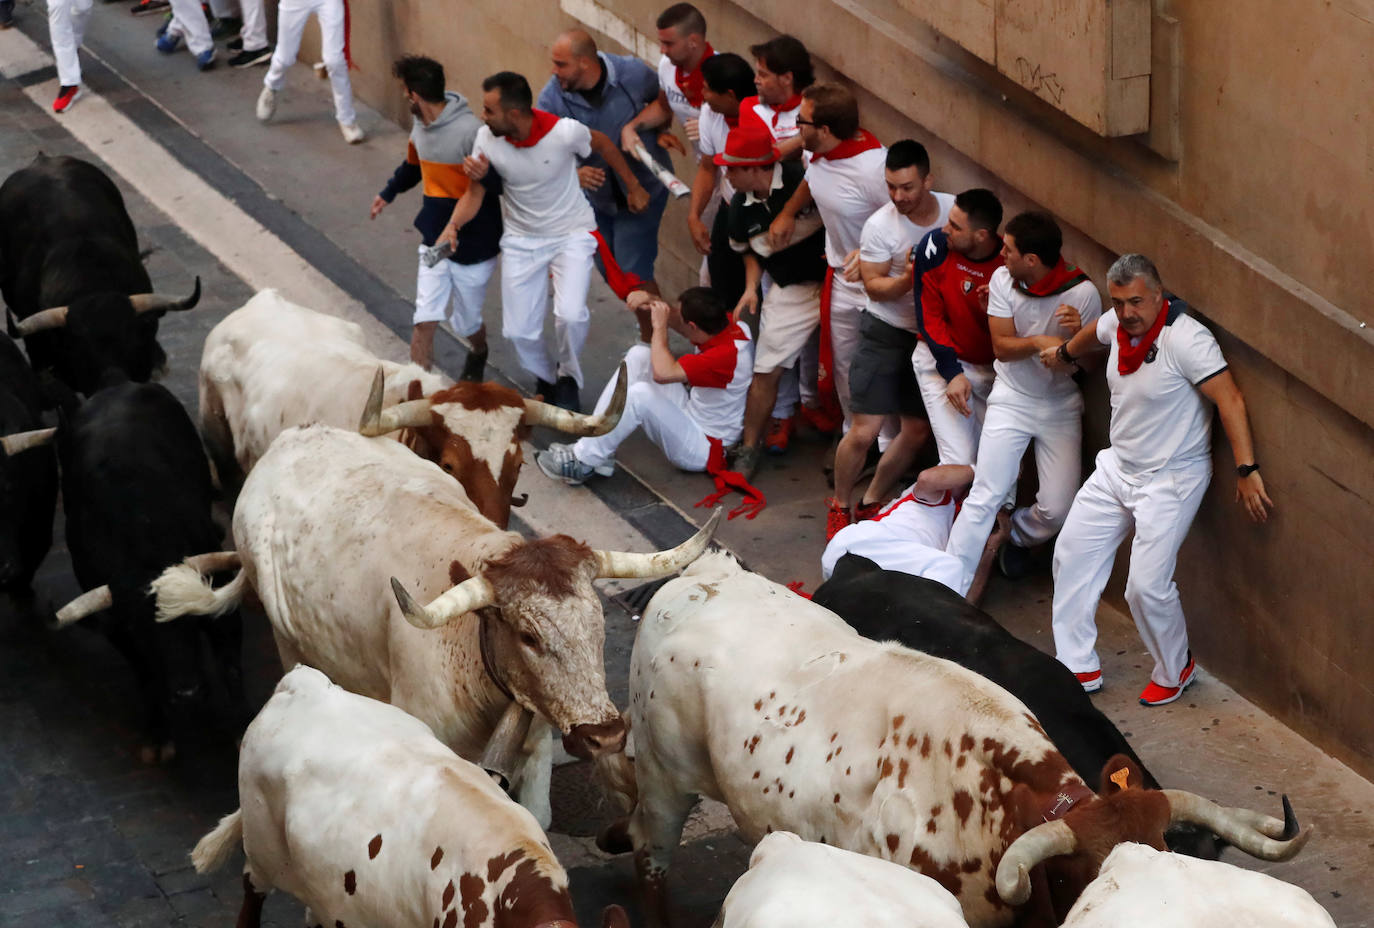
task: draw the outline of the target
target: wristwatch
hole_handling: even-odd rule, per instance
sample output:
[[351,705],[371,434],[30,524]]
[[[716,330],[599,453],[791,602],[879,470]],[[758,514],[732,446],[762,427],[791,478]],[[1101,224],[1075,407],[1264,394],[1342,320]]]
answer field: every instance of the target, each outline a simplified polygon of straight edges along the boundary
[[1236,469],[1238,476],[1242,478],[1247,477],[1260,469],[1258,463],[1250,463],[1252,464],[1238,465]]

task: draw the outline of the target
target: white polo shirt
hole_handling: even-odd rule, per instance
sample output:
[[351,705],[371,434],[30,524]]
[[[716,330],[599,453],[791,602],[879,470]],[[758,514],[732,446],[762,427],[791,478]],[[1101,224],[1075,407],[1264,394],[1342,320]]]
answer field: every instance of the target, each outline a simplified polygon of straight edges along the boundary
[[741,101],[741,124],[755,119],[769,130],[776,141],[780,142],[797,136],[800,130],[796,123],[800,110],[800,98],[792,108],[776,108],[762,102],[758,96],[751,96]]
[[[713,157],[724,152],[729,126],[724,116],[713,110],[708,103],[704,103],[699,112],[697,150],[700,157]],[[726,167],[717,166],[717,191],[727,204],[732,199],[735,191],[726,178]]]
[[826,251],[828,264],[837,270],[843,267],[845,256],[860,246],[864,224],[875,212],[890,203],[885,180],[886,147],[879,146],[846,158],[813,158],[807,170],[805,177],[826,228]]
[[[1013,319],[1016,337],[1027,338],[1044,334],[1066,339],[1071,333],[1061,327],[1054,316],[1059,305],[1066,304],[1077,308],[1083,326],[1096,324],[1102,312],[1100,295],[1091,281],[1085,280],[1064,292],[1041,297],[1032,296],[1016,289],[1007,267],[998,267],[989,281],[988,317]],[[995,381],[1027,396],[1060,398],[1076,393],[1078,388],[1067,371],[1053,371],[1043,365],[1036,354],[1012,361],[994,361]]]
[[588,127],[570,118],[559,118],[555,126],[531,147],[518,147],[503,138],[497,138],[485,124],[478,130],[472,154],[484,153],[503,181],[502,208],[505,236],[551,238],[591,232],[596,226],[592,208],[581,189],[577,174],[578,160],[591,154],[591,136]]
[[754,346],[747,328],[732,321],[726,328],[698,347],[696,352],[677,359],[684,371],[689,392],[686,411],[708,436],[716,438],[727,445],[736,441],[741,433],[746,398],[753,375]]
[[1123,375],[1119,372],[1118,317],[1114,308],[1102,315],[1096,325],[1097,339],[1110,348],[1106,375],[1111,394],[1110,444],[1125,478],[1146,477],[1159,470],[1210,459],[1212,408],[1197,387],[1228,368],[1213,334],[1197,320],[1183,313],[1163,327],[1146,359],[1135,372]]
[[898,571],[934,580],[954,589],[962,582],[962,565],[959,560],[944,551],[958,508],[949,491],[931,499],[916,498],[913,485],[895,502],[887,507],[875,518],[844,527],[835,535],[822,554],[822,575],[828,580],[840,558],[849,552],[872,560],[884,569]]
[[[950,193],[933,193],[939,208],[936,219],[928,225],[917,224],[899,213],[891,201],[872,215],[864,224],[861,235],[860,261],[874,263],[890,262],[887,277],[896,278],[904,274],[909,254],[927,233],[944,226],[955,199]],[[913,296],[909,291],[897,299],[888,301],[867,300],[867,311],[888,324],[914,333],[918,333]]]
[[661,55],[657,67],[659,84],[671,111],[685,129],[688,120],[699,119],[700,109],[692,105],[678,86],[676,78],[677,68],[665,55]]

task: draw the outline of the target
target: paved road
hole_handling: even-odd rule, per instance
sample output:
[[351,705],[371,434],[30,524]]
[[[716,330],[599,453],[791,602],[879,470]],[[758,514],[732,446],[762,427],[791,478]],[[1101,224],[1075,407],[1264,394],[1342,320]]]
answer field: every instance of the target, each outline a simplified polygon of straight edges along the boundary
[[[329,117],[325,87],[297,68],[277,124],[262,128],[248,116],[261,71],[196,74],[188,57],[152,54],[152,22],[126,16],[122,4],[94,10],[88,78],[93,94],[59,122],[46,111],[54,74],[26,36],[45,41],[33,5],[20,5],[21,27],[0,37],[0,177],[27,163],[38,151],[77,155],[102,163],[124,190],[156,287],[178,293],[200,274],[207,293],[200,309],[167,320],[161,337],[173,364],[166,384],[194,410],[195,370],[205,332],[262,286],[276,286],[296,300],[365,324],[377,352],[400,358],[413,278],[412,202],[401,201],[371,225],[362,218],[371,196],[404,150],[404,134],[364,109],[363,123],[374,136],[364,147],[345,147]],[[0,773],[7,788],[0,802],[0,925],[232,925],[241,894],[234,868],[208,879],[194,875],[185,856],[195,840],[236,804],[234,733],[214,712],[180,720],[178,761],[163,767],[141,767],[136,758],[139,720],[130,671],[97,633],[80,626],[58,635],[41,628],[41,611],[77,592],[60,538],[37,580],[37,607],[0,601]],[[1298,861],[1265,869],[1310,889],[1342,925],[1369,925],[1374,893],[1361,877],[1374,863],[1374,788],[1204,674],[1188,702],[1152,712],[1133,705],[1131,686],[1111,686],[1098,698],[1164,783],[1201,791],[1223,802],[1271,810],[1284,790],[1320,833]],[[631,466],[589,491],[570,491],[528,468],[519,489],[532,493],[521,526],[537,532],[583,527],[592,545],[641,549],[674,543],[690,532],[691,504],[710,488],[701,478],[674,473],[637,440],[621,456]],[[785,461],[773,462],[760,480],[771,504],[758,521],[727,525],[722,540],[773,579],[817,582],[820,445],[803,445]],[[556,772],[554,847],[569,870],[584,925],[605,902],[631,898],[630,863],[601,856],[588,840],[600,817],[583,765],[566,764]],[[675,875],[686,926],[709,924],[724,893],[747,862],[748,848],[733,834],[722,808],[707,802],[694,815]],[[1011,628],[1041,646],[1047,645],[1047,583],[1043,576],[1018,585],[994,583],[988,608]],[[586,359],[591,381],[603,381],[634,334],[603,287],[593,292],[594,328]],[[248,615],[244,656],[250,700],[260,705],[279,673],[265,618]],[[1105,609],[1101,621],[1110,679],[1143,680],[1145,661],[1127,620]],[[608,671],[612,694],[621,704],[634,624],[607,584]],[[268,900],[266,924],[299,925],[300,905],[279,893]],[[441,344],[440,362],[451,372],[461,364],[462,348],[449,339]],[[503,373],[517,369],[499,344],[493,363]]]

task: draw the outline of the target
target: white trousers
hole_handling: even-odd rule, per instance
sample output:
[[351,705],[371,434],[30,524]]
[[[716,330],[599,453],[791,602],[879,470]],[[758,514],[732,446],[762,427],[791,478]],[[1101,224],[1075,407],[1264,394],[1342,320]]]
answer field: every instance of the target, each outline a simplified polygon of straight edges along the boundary
[[[681,383],[661,384],[653,381],[650,346],[638,343],[627,352],[625,360],[629,382],[624,411],[615,428],[601,436],[580,438],[572,448],[579,461],[593,467],[599,467],[613,460],[617,448],[638,428],[642,427],[649,439],[664,452],[670,462],[680,469],[691,471],[705,471],[710,449],[708,436],[688,413],[688,389]],[[608,407],[616,383],[613,379],[604,389],[594,410],[599,414]]]
[[212,11],[217,18],[232,16],[236,11],[243,21],[240,36],[243,41],[243,49],[247,51],[256,51],[267,47],[269,43],[267,35],[263,0],[219,0],[219,3],[211,2]]
[[1035,504],[1017,510],[1012,517],[1011,542],[1028,548],[1051,540],[1065,520],[1081,477],[1082,394],[1077,391],[1056,398],[1030,397],[996,381],[988,400],[977,456],[974,483],[951,532],[946,551],[962,561],[964,577],[956,592],[966,596],[1001,505],[1017,482],[1021,459],[1028,444],[1033,441],[1039,485]]
[[[597,241],[587,232],[578,232],[560,237],[543,239],[505,234],[501,239],[503,336],[513,343],[523,368],[540,379],[552,383],[561,375],[572,376],[580,389],[584,382],[579,359],[589,328],[587,297]],[[558,350],[556,361],[545,345],[543,333],[548,306],[549,277],[553,278],[555,330]]]
[[194,55],[198,55],[214,47],[208,24],[199,0],[171,0],[172,19],[167,28],[167,35],[183,37],[190,52]]
[[822,556],[822,576],[828,580],[838,562],[848,552],[871,559],[885,570],[894,570],[937,581],[953,589],[962,579],[962,564],[943,550],[955,517],[955,506],[952,500],[934,504],[915,498],[910,487],[895,504],[882,512],[878,518],[843,527],[828,544]]
[[849,382],[849,365],[859,341],[860,322],[867,299],[861,283],[851,283],[843,280],[841,269],[835,269],[830,302],[830,322],[833,370],[832,372],[847,431],[851,419]]
[[92,0],[48,0],[48,11],[50,38],[61,86],[74,86],[81,83],[81,71],[78,54],[92,9]]
[[[467,337],[478,331],[483,325],[482,310],[488,284],[498,260],[494,257],[475,264],[463,264],[445,259],[428,268],[422,259],[417,261],[417,279],[415,308],[413,324],[447,320],[459,336]],[[426,246],[420,244],[419,252],[422,257],[428,250]]]
[[1095,470],[1077,494],[1054,550],[1053,630],[1058,660],[1076,673],[1101,669],[1095,649],[1097,605],[1111,573],[1116,550],[1133,527],[1135,531],[1125,595],[1142,640],[1156,661],[1150,679],[1164,687],[1176,687],[1187,662],[1188,643],[1185,619],[1173,575],[1180,546],[1188,532],[1212,476],[1210,459],[1158,472],[1138,483],[1124,477],[1111,447],[1098,453]]
[[959,413],[948,400],[945,393],[947,382],[937,369],[934,357],[927,344],[921,340],[912,354],[912,362],[939,455],[940,465],[975,465],[979,441],[986,412],[987,400],[994,382],[994,372],[991,364],[981,365],[960,361],[972,389],[969,405],[973,413],[968,418]]
[[[278,9],[277,43],[264,83],[270,90],[279,91],[283,88],[286,69],[296,62],[304,27],[311,14],[317,17],[321,36],[322,58],[331,82],[336,120],[342,124],[355,124],[356,120],[349,75],[344,55],[345,34],[343,0],[281,0]],[[249,42],[245,36],[245,49]]]

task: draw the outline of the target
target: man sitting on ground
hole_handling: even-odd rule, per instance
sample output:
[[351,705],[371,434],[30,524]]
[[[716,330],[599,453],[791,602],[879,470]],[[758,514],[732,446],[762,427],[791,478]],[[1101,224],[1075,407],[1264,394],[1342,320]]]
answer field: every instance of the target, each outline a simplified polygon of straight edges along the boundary
[[[607,476],[613,473],[615,450],[640,426],[675,466],[687,471],[705,472],[711,459],[721,460],[723,447],[735,442],[740,434],[746,396],[753,368],[753,349],[747,330],[731,319],[730,309],[708,288],[696,287],[683,291],[676,309],[643,290],[631,292],[625,301],[630,311],[648,307],[652,325],[651,344],[635,344],[624,357],[629,381],[624,410],[617,425],[605,435],[581,438],[574,444],[553,444],[535,458],[545,475],[578,486],[594,473]],[[698,349],[694,353],[675,358],[668,345],[668,329],[676,330]],[[614,379],[603,391],[594,411],[599,415],[609,406],[615,387]]]

